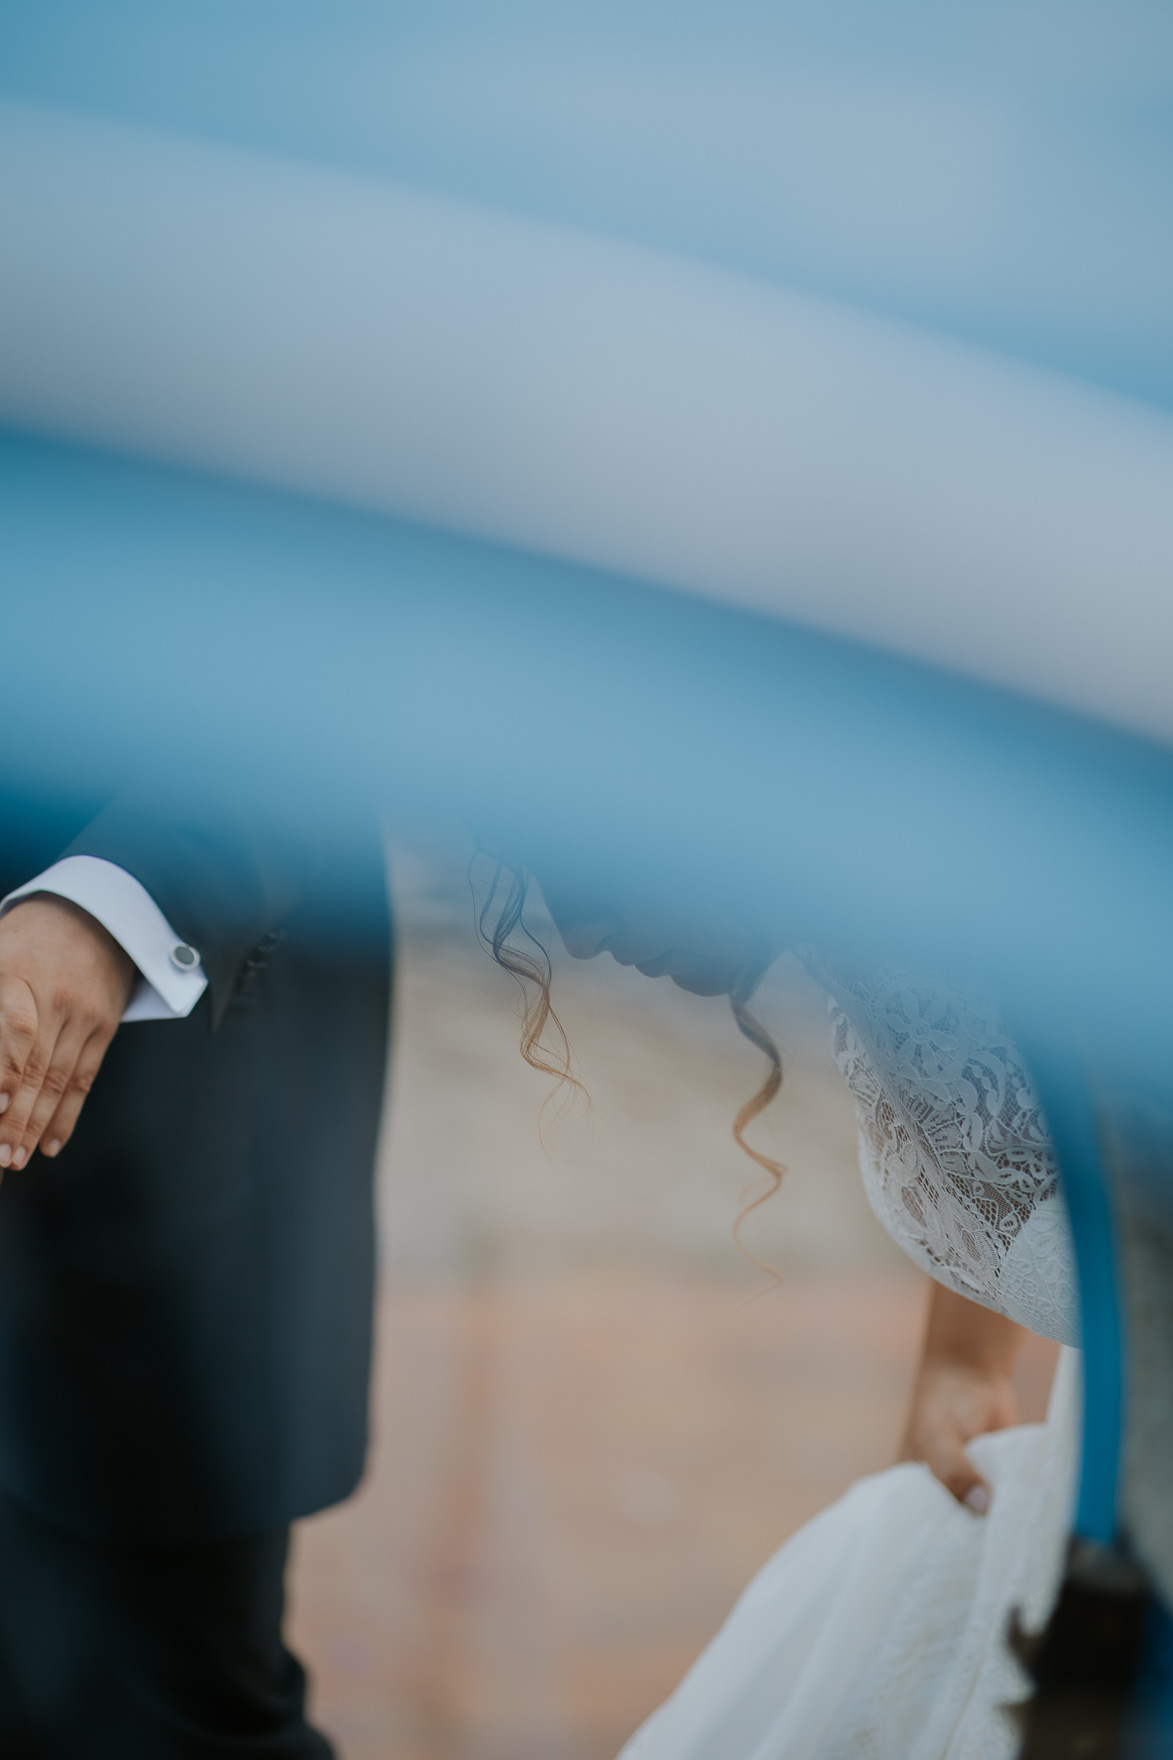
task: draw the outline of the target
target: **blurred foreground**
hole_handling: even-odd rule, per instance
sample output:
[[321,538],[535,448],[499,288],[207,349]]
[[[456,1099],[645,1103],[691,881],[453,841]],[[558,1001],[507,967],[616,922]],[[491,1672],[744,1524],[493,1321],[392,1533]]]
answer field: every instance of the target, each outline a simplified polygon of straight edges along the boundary
[[[784,1190],[746,1224],[746,1244],[783,1274],[778,1290],[737,1252],[730,1233],[752,1170],[729,1139],[730,1119],[760,1078],[760,1057],[737,1036],[724,1001],[701,1001],[600,960],[579,966],[555,950],[555,1000],[595,1107],[550,1116],[541,1148],[537,1115],[548,1084],[519,1061],[510,982],[476,946],[459,864],[395,863],[400,939],[394,1069],[381,1172],[383,1283],[372,1468],[357,1500],[301,1526],[294,1577],[294,1643],[313,1672],[316,1715],[349,1760],[609,1760],[705,1644],[752,1573],[789,1534],[860,1475],[890,1464],[900,1429],[923,1313],[924,1283],[871,1218],[856,1171],[853,1107],[830,1057],[821,999],[795,965],[781,961],[758,999],[784,1050],[785,1092],[754,1138],[788,1165]],[[1025,1416],[1041,1416],[1054,1352],[1040,1342],[1019,1371]]]

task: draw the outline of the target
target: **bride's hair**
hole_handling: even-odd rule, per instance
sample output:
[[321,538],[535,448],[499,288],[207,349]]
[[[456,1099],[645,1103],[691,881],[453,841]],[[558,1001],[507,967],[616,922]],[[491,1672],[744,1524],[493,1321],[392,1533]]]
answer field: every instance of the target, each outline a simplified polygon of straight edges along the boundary
[[779,1161],[754,1148],[745,1140],[745,1129],[772,1103],[782,1085],[782,1066],[779,1050],[771,1035],[748,1009],[747,1004],[764,973],[764,964],[743,974],[730,996],[730,1005],[736,1023],[743,1036],[766,1056],[768,1064],[767,1074],[761,1085],[740,1108],[733,1122],[732,1134],[744,1153],[763,1170],[766,1180],[761,1190],[747,1198],[734,1226],[734,1238],[739,1248],[752,1262],[778,1282],[778,1273],[759,1258],[742,1240],[741,1229],[747,1217],[776,1193],[781,1186],[785,1169]]
[[[522,1003],[521,1055],[532,1068],[553,1078],[555,1085],[543,1103],[542,1114],[567,1086],[589,1101],[587,1090],[573,1070],[569,1041],[551,1000],[552,969],[548,950],[526,925],[523,915],[529,876],[524,868],[493,856],[493,870],[483,897],[475,912],[476,937],[498,965],[517,981]],[[469,874],[475,902],[477,889],[473,871],[478,857],[474,855]],[[516,930],[528,947],[510,942]]]
[[[586,1088],[574,1072],[568,1038],[551,1001],[552,968],[548,951],[523,920],[529,877],[524,867],[494,856],[492,874],[474,916],[478,940],[495,961],[517,981],[522,1001],[521,1055],[532,1068],[551,1077],[555,1084],[542,1106],[542,1113],[567,1086],[589,1101]],[[748,1248],[740,1236],[745,1219],[778,1191],[785,1173],[782,1164],[751,1146],[744,1137],[747,1127],[771,1104],[782,1084],[780,1051],[768,1031],[749,1010],[748,1003],[765,970],[765,961],[744,970],[729,997],[733,1017],[741,1034],[767,1057],[768,1069],[764,1081],[736,1114],[731,1131],[740,1148],[767,1175],[764,1187],[746,1201],[734,1227],[734,1239],[746,1257],[777,1280],[777,1273]],[[476,855],[469,869],[474,901],[478,892],[473,872]],[[516,932],[523,944],[510,940]]]

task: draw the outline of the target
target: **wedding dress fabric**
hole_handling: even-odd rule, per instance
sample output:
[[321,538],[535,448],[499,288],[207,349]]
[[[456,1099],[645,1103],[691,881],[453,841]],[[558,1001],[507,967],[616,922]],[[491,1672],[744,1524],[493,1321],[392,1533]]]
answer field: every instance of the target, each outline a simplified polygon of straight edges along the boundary
[[1006,1707],[1024,1697],[1025,1682],[1004,1642],[1011,1611],[1018,1608],[1028,1629],[1045,1621],[1058,1583],[1072,1500],[1078,1358],[1064,1351],[1046,1425],[1026,1425],[977,1439],[969,1451],[994,1492],[988,1515],[979,1518],[958,1504],[923,1464],[905,1463],[856,1483],[845,1496],[801,1529],[760,1572],[679,1688],[623,1750],[620,1760],[1011,1760],[1018,1744]]
[[[976,1439],[970,1455],[993,1489],[989,1513],[981,1518],[960,1506],[923,1464],[904,1463],[860,1482],[789,1541],[762,1570],[678,1689],[623,1750],[622,1760],[1011,1760],[1017,1740],[1005,1707],[1023,1696],[1023,1682],[1004,1640],[1011,1612],[1018,1609],[1028,1630],[1044,1623],[1057,1588],[1071,1508],[1076,1451],[1077,1352],[1064,1350],[1047,1421]],[[864,1185],[879,1220],[914,1261],[947,1287],[1070,1346],[1078,1334],[1073,1250],[1053,1157],[1030,1075],[991,1002],[952,991],[930,977],[892,968],[856,982],[807,950],[805,961],[829,995],[834,1054],[856,1101]]]
[[1072,1345],[1078,1342],[1077,1286],[1069,1227],[1039,1101],[1025,1065],[991,1001],[949,988],[936,979],[894,967],[852,982],[812,953],[806,961],[830,996],[834,1056],[854,1096],[860,1129],[860,1169],[872,1209],[891,1236],[929,1275],[970,1299],[1006,1314],[1041,1335]]

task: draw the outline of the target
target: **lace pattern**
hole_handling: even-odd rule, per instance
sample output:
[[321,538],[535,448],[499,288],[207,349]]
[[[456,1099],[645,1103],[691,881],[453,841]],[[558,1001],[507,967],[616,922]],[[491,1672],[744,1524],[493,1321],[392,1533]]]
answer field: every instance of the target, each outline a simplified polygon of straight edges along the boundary
[[1040,1105],[1026,1068],[991,1001],[957,993],[931,977],[890,966],[865,982],[847,980],[819,957],[804,949],[805,961],[829,995],[834,1055],[855,1099],[860,1129],[861,1171],[872,1208],[888,1232],[928,1274],[961,1294],[1064,1343],[1078,1342],[1076,1283],[1067,1219]]

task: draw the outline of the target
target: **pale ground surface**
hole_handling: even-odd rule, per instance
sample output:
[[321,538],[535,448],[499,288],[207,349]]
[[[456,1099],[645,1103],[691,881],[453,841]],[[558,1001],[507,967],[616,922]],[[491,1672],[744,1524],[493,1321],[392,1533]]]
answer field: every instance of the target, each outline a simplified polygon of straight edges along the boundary
[[[393,1085],[380,1169],[383,1278],[371,1471],[358,1499],[302,1527],[294,1576],[294,1638],[314,1674],[316,1715],[348,1760],[607,1760],[686,1668],[752,1573],[787,1535],[858,1477],[892,1461],[923,1311],[924,1284],[874,1222],[859,1185],[852,1106],[831,1059],[821,998],[793,961],[779,962],[758,1001],[784,1052],[785,1091],[753,1136],[789,1168],[783,1190],[746,1224],[746,1242],[783,1275],[777,1291],[739,1255],[730,1234],[753,1170],[729,1139],[730,1119],[762,1077],[762,1056],[738,1037],[725,1003],[694,998],[601,960],[579,965],[555,950],[555,998],[595,1110],[549,1122],[546,1159],[536,1121],[548,1083],[520,1063],[511,983],[475,945],[460,866],[401,858],[395,864],[400,940]],[[1029,1415],[1040,1414],[1052,1354],[1042,1346],[1026,1362],[1021,1380]]]

